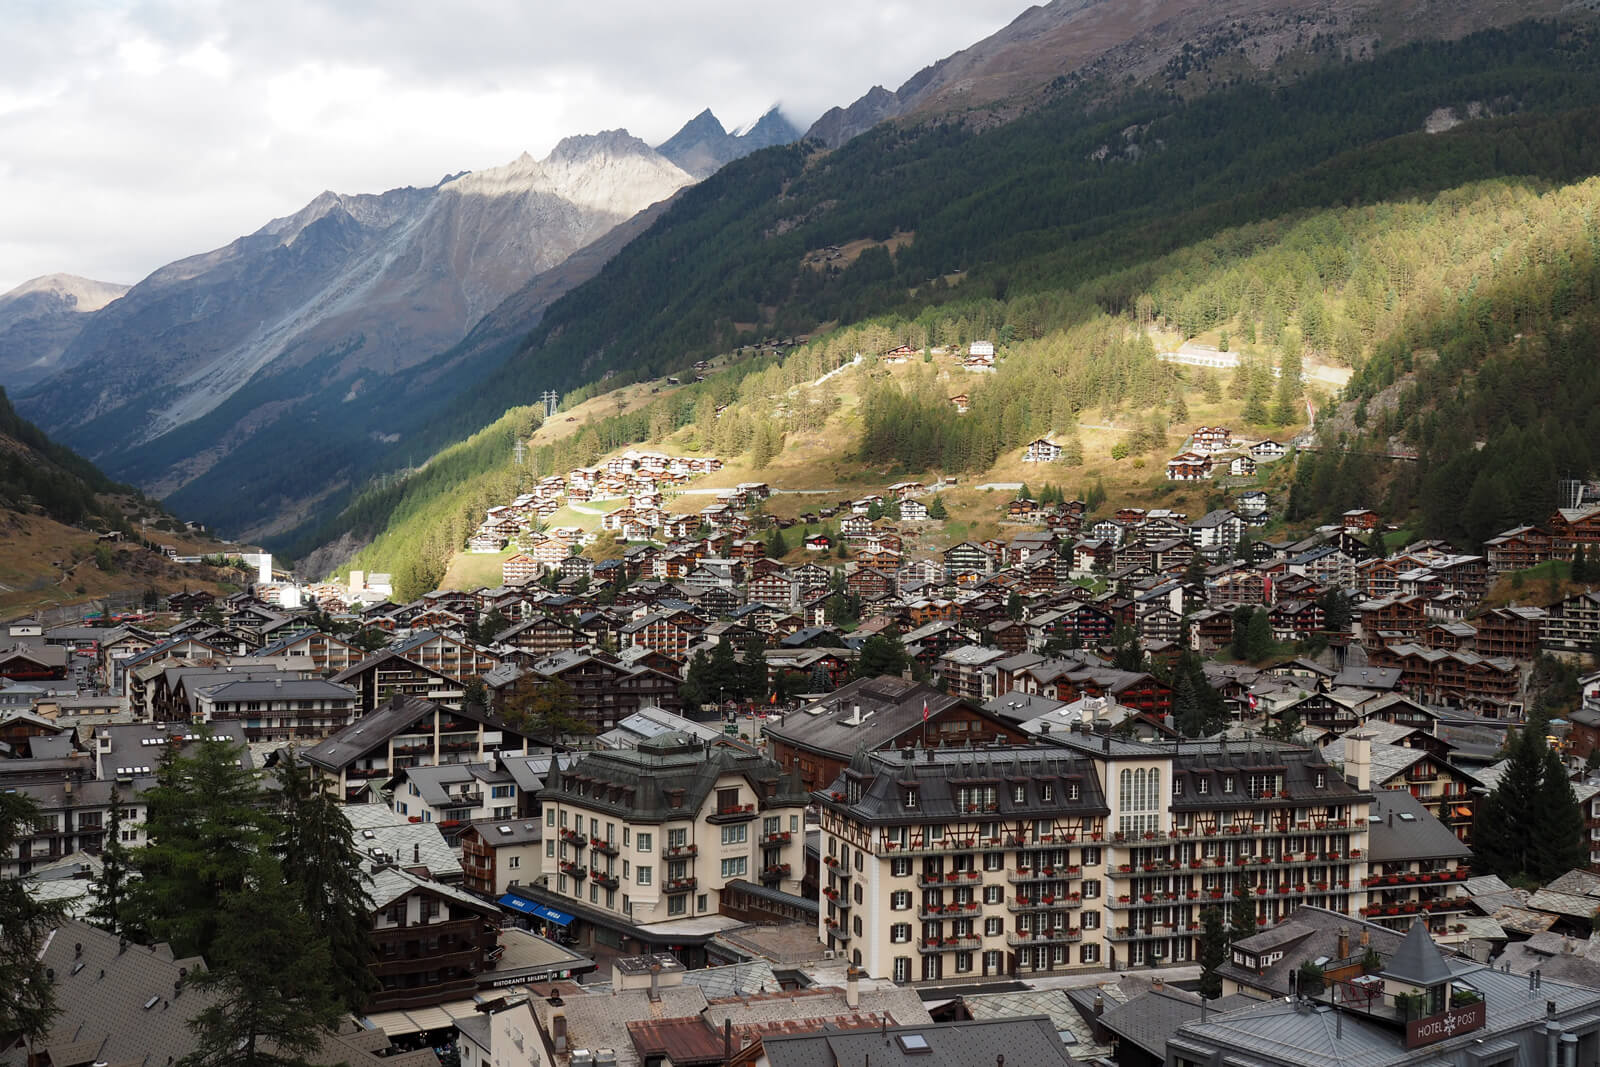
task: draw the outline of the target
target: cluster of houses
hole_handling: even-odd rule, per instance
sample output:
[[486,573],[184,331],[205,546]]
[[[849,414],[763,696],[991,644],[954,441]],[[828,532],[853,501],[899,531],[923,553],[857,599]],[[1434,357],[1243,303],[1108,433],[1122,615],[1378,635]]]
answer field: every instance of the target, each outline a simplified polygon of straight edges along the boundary
[[[1351,1011],[1344,1030],[1377,1047],[1394,1026],[1435,1019],[1510,1047],[1523,1039],[1503,970],[1482,966],[1491,954],[1546,973],[1538,1033],[1600,1034],[1600,994],[1563,982],[1552,937],[1586,935],[1600,898],[1600,875],[1578,871],[1533,894],[1472,870],[1472,816],[1506,769],[1497,754],[1525,713],[1533,661],[1543,653],[1586,658],[1600,642],[1600,594],[1583,591],[1547,607],[1484,605],[1498,573],[1600,550],[1600,507],[1568,509],[1492,538],[1481,555],[1429,540],[1374,555],[1375,512],[1357,509],[1303,539],[1249,542],[1246,502],[1193,519],[1175,510],[1011,503],[1007,535],[917,553],[904,534],[929,486],[909,481],[831,507],[849,558],[767,559],[763,485],[742,485],[616,558],[594,563],[564,530],[496,588],[436,591],[405,605],[331,586],[316,615],[252,595],[174,594],[167,628],[9,623],[0,661],[0,786],[35,798],[42,813],[0,867],[79,913],[114,813],[130,848],[143,843],[143,797],[165,752],[195,744],[204,729],[243,745],[253,766],[270,769],[291,745],[350,814],[372,898],[377,991],[365,1031],[436,1045],[442,1033],[485,1063],[512,1017],[552,1067],[588,1067],[576,1039],[646,1062],[783,1062],[783,1043],[874,1003],[873,1033],[908,1027],[933,1046],[947,1038],[908,986],[1106,970],[1104,1023],[1084,1022],[1084,1043],[1130,1064],[1153,1038],[1121,1011],[1162,990],[1120,990],[1128,970],[1197,960],[1202,909],[1218,901],[1254,909],[1262,933],[1236,943],[1223,975],[1229,995],[1278,998],[1306,959],[1386,1012],[1255,999],[1216,1010],[1229,1028],[1179,1012],[1160,1041],[1209,1063],[1286,1012]],[[746,981],[812,985],[783,1016],[800,1030],[709,1038],[705,1011],[743,967]],[[1185,697],[1165,670],[1188,647],[1208,656],[1203,675],[1226,711],[1218,734],[1181,737]],[[1582,677],[1583,707],[1550,728],[1574,764],[1600,746],[1600,673]],[[526,988],[594,970],[597,950],[616,958],[601,1013]],[[743,711],[685,683],[732,649],[739,663]],[[1232,658],[1243,609],[1264,614],[1278,651],[1259,664]],[[583,729],[554,732],[527,708],[554,693]],[[1074,1027],[1069,990],[1023,989],[1012,1024],[1041,993],[1063,999],[1049,1036]],[[1600,842],[1600,780],[1574,782],[1590,839]],[[1443,996],[1436,1015],[1392,1018],[1394,997]],[[70,1011],[89,1012],[66,960],[53,966]],[[903,674],[862,669],[887,643],[904,651]],[[951,1001],[963,1026],[985,1016],[981,992]],[[102,935],[75,923],[66,936],[98,961]],[[1491,1011],[1455,1019],[1457,992],[1470,988]],[[631,453],[607,478],[645,471],[645,453]],[[86,1061],[125,1059],[108,1034]],[[538,511],[519,497],[518,523]],[[82,667],[100,684],[80,693]]]
[[516,497],[512,502],[487,508],[485,517],[466,543],[469,552],[498,553],[515,540],[523,551],[533,553],[542,546],[544,555],[558,552],[557,546],[543,544],[550,538],[540,538],[536,532],[563,504],[624,498],[628,503],[606,516],[606,529],[638,540],[660,531],[671,518],[663,509],[663,491],[679,486],[697,476],[721,470],[722,460],[707,456],[672,456],[660,452],[629,449],[601,465],[570,470],[565,477],[554,475],[543,477],[533,489]]
[[1259,464],[1276,461],[1287,455],[1288,448],[1278,441],[1267,439],[1248,444],[1235,440],[1230,430],[1225,427],[1201,426],[1193,432],[1188,447],[1168,460],[1165,477],[1170,481],[1188,481],[1209,480],[1223,472],[1232,477],[1247,477],[1255,475]]

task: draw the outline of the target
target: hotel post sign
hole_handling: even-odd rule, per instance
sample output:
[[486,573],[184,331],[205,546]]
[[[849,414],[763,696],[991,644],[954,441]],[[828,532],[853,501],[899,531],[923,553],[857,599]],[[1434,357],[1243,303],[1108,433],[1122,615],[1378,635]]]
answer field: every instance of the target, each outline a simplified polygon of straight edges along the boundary
[[1405,1048],[1411,1049],[1431,1044],[1480,1029],[1486,1024],[1486,1004],[1480,1000],[1472,1004],[1450,1009],[1442,1013],[1409,1021],[1406,1025],[1406,1035]]

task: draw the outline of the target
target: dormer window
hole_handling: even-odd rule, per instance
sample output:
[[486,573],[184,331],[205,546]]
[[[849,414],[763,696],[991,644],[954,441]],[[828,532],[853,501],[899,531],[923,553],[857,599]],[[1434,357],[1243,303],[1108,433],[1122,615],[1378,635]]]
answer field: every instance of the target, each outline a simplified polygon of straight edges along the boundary
[[1012,792],[1013,803],[1020,805],[1026,803],[1026,787],[1023,785],[1014,785]]
[[1315,788],[1320,790],[1325,788],[1326,784],[1325,772],[1318,772],[1315,777]]
[[1175,775],[1172,782],[1172,795],[1176,797],[1184,795],[1184,781],[1181,776]]
[[914,809],[918,808],[919,789],[914,786],[903,788],[903,806],[908,809]]
[[1233,776],[1225,776],[1223,779],[1223,793],[1230,794],[1234,793],[1235,782]]
[[1069,783],[1068,788],[1068,800],[1073,801],[1080,799],[1080,786],[1076,783]]
[[1199,778],[1197,785],[1197,792],[1203,795],[1209,793],[1209,780],[1205,778]]
[[1040,798],[1042,802],[1048,803],[1053,800],[1053,786],[1049,784],[1041,784],[1039,787]]

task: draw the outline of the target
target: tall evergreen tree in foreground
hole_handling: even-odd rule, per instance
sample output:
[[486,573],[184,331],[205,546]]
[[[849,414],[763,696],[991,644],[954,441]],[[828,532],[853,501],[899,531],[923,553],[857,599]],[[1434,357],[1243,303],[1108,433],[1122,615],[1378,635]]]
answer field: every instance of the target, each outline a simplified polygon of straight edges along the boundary
[[272,837],[270,816],[265,812],[255,773],[247,767],[244,746],[216,738],[207,729],[184,755],[175,743],[164,753],[157,768],[156,785],[146,792],[148,844],[133,853],[132,862],[140,877],[129,884],[121,921],[156,941],[169,942],[177,956],[200,955],[208,959],[221,919],[221,901],[244,890],[254,862]]
[[191,1020],[190,1027],[197,1036],[197,1050],[182,1061],[181,1067],[288,1067],[301,1064],[320,1046],[325,1031],[336,1025],[342,1008],[328,977],[333,966],[326,940],[319,936],[301,906],[298,890],[284,883],[277,861],[265,854],[254,859],[245,885],[220,900],[220,917],[211,946],[210,969],[190,977],[190,984],[212,993],[217,999]]
[[[40,1040],[47,1035],[56,1012],[53,983],[47,979],[39,956],[49,930],[62,920],[60,905],[36,900],[19,878],[0,878],[0,1049],[22,1039]],[[30,797],[20,793],[0,793],[0,853],[9,853],[20,837],[31,832],[38,810]]]
[[1198,990],[1201,996],[1212,1000],[1222,995],[1222,981],[1218,969],[1227,960],[1229,944],[1221,907],[1214,905],[1201,909],[1201,930],[1198,957],[1202,970]]
[[93,879],[91,897],[95,900],[86,917],[90,922],[115,934],[123,935],[128,931],[122,917],[128,890],[130,854],[121,840],[122,824],[121,813],[122,797],[118,788],[114,784],[108,800],[111,812],[106,831],[106,842],[101,854],[102,871]]
[[307,767],[297,760],[292,749],[285,753],[276,775],[282,819],[276,847],[285,881],[296,893],[313,930],[327,942],[330,961],[329,982],[335,997],[350,1011],[360,1011],[377,985],[369,966],[372,954],[369,930],[371,903],[361,872],[361,858],[354,842],[352,828],[340,805],[318,785]]
[[1511,744],[1508,762],[1497,786],[1479,804],[1473,826],[1474,868],[1520,882],[1543,883],[1585,863],[1584,819],[1559,755],[1548,748],[1541,730],[1533,724],[1525,724]]

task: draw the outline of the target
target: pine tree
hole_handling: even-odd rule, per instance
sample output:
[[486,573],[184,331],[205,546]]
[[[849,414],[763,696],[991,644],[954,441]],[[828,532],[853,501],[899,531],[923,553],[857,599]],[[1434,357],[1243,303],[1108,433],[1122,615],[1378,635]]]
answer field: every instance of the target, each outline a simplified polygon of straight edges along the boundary
[[935,520],[944,520],[948,518],[948,510],[941,497],[942,496],[935,494],[927,506],[929,518]]
[[[56,1012],[55,985],[47,976],[40,955],[50,930],[64,918],[60,904],[38,900],[19,878],[0,878],[0,1039],[8,1045],[15,1040],[41,1041],[49,1034]],[[0,793],[0,854],[10,855],[20,838],[31,833],[39,811],[33,799],[17,791]]]
[[122,823],[121,814],[122,798],[119,790],[114,784],[109,797],[110,816],[101,857],[102,868],[93,880],[90,896],[95,901],[87,914],[88,921],[115,934],[125,934],[122,914],[128,889],[129,851],[121,841]]
[[774,522],[767,539],[764,550],[768,558],[775,559],[780,559],[788,553],[788,546],[781,528]]
[[361,873],[361,857],[355,845],[352,829],[340,805],[318,784],[290,747],[282,756],[275,776],[282,817],[276,847],[286,882],[298,893],[303,910],[317,935],[328,943],[330,968],[327,978],[335,996],[349,1011],[360,1011],[377,984],[371,970],[370,903]]
[[1273,648],[1273,637],[1269,614],[1264,608],[1257,608],[1251,615],[1247,628],[1247,641],[1248,659],[1252,662],[1262,662],[1270,656]]
[[1555,750],[1545,746],[1541,782],[1528,818],[1530,839],[1528,875],[1541,883],[1550,881],[1571,870],[1587,866],[1586,827],[1582,809],[1575,796],[1562,759]]
[[1230,943],[1236,943],[1254,935],[1258,930],[1257,913],[1256,906],[1241,874],[1236,883],[1233,903],[1230,912]]
[[284,882],[276,863],[267,855],[255,860],[246,886],[221,898],[217,932],[208,958],[211,968],[191,976],[187,982],[217,998],[189,1022],[197,1038],[196,1051],[182,1060],[179,1067],[261,1067],[300,1063],[321,1044],[324,1032],[336,1026],[342,1009],[328,978],[333,967],[328,946],[301,909],[298,893]]
[[1475,814],[1472,837],[1475,867],[1507,879],[1526,877],[1530,870],[1531,837],[1540,832],[1530,825],[1530,813],[1536,810],[1544,772],[1543,739],[1525,724],[1511,743],[1508,764],[1497,786],[1479,804]]
[[176,956],[207,956],[218,931],[221,899],[244,890],[256,856],[264,850],[271,836],[271,818],[262,810],[259,786],[252,771],[244,767],[244,747],[215,737],[208,728],[184,755],[174,742],[163,755],[156,770],[155,785],[145,792],[147,845],[133,851],[132,864],[140,878],[130,881],[121,919],[126,927],[139,930],[152,940],[170,943]]
[[1014,621],[1020,621],[1024,613],[1024,607],[1022,599],[1018,591],[1013,588],[1008,595],[1005,609],[1007,617]]
[[1202,968],[1198,990],[1200,995],[1208,999],[1216,999],[1222,995],[1222,980],[1218,970],[1228,957],[1228,936],[1224,924],[1221,906],[1214,905],[1200,909],[1201,931],[1198,950],[1198,961]]
[[768,695],[768,666],[765,656],[765,646],[759,638],[753,638],[745,645],[743,657],[741,661],[741,682],[740,689],[745,699],[752,701],[761,701]]
[[1584,545],[1580,543],[1576,547],[1571,567],[1571,580],[1576,583],[1587,582],[1589,578],[1589,568]]

